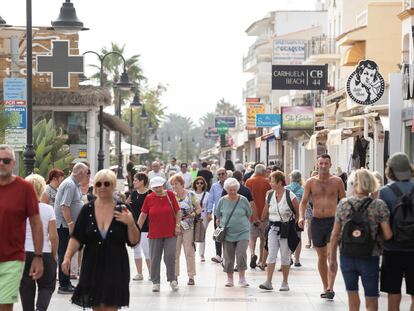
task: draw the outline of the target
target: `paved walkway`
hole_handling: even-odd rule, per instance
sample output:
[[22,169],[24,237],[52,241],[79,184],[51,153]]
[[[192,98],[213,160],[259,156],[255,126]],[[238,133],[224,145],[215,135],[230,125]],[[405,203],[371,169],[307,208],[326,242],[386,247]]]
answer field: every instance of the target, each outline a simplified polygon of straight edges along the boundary
[[[217,311],[221,310],[230,311],[235,310],[239,311],[274,310],[313,310],[317,311],[332,310],[347,310],[347,298],[341,273],[339,271],[335,288],[336,295],[334,301],[327,301],[318,297],[322,289],[316,265],[316,253],[314,249],[302,249],[302,268],[292,268],[289,279],[290,292],[278,292],[281,280],[281,272],[275,272],[273,284],[275,289],[271,292],[260,290],[257,286],[265,280],[265,272],[258,269],[253,270],[249,268],[246,274],[247,279],[250,284],[250,288],[224,288],[226,277],[220,265],[214,263],[209,260],[214,254],[214,247],[213,242],[209,237],[206,251],[208,260],[202,264],[197,257],[197,273],[195,286],[187,286],[187,277],[183,274],[179,279],[179,292],[172,292],[165,279],[165,270],[162,270],[161,292],[152,294],[152,283],[148,281],[148,271],[144,268],[145,281],[131,281],[130,288],[131,299],[130,304],[130,310],[146,310],[150,311],[163,310],[174,311],[178,310],[189,311]],[[55,292],[52,298],[49,310],[80,310],[69,303],[70,296],[60,295]],[[410,298],[404,295],[401,310],[409,310]],[[384,294],[382,294],[379,302],[380,310],[386,310],[387,302]],[[185,272],[185,260],[182,254],[181,259],[181,267]],[[132,269],[131,277],[135,272],[131,250],[131,265]],[[14,310],[22,310],[19,304]],[[235,283],[237,284],[237,273],[235,273]],[[210,225],[208,236],[212,234]],[[364,310],[364,301],[360,310]],[[364,296],[361,290],[360,297]]]

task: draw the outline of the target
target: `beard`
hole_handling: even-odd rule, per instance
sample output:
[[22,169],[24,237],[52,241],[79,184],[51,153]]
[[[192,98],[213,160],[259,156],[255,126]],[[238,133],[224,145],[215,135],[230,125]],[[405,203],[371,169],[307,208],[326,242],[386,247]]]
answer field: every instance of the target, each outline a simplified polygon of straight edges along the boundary
[[7,178],[11,176],[12,174],[12,172],[10,172],[5,169],[0,169],[0,178]]

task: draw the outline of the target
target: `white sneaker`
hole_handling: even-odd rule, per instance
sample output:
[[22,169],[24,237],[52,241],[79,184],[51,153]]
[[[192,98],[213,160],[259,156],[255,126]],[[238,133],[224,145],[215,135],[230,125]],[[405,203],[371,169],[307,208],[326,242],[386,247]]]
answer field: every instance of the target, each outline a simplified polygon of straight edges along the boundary
[[134,282],[135,281],[139,281],[143,280],[143,275],[141,274],[137,274],[137,275],[133,277]]
[[290,290],[289,287],[288,283],[286,282],[282,282],[281,286],[279,290],[280,291],[288,291]]
[[160,284],[153,284],[152,291],[153,292],[159,292],[160,290]]
[[222,262],[222,258],[219,256],[217,255],[213,257],[212,256],[211,260],[216,263],[221,263]]
[[173,291],[178,291],[178,282],[175,280],[170,282],[170,286]]

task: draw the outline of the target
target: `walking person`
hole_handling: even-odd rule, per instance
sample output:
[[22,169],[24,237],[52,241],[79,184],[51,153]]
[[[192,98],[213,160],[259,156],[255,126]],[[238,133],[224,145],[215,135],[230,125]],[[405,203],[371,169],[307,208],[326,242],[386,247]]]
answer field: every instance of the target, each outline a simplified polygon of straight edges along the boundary
[[[211,220],[212,215],[215,215],[214,211],[217,206],[219,201],[222,196],[223,189],[224,183],[227,177],[226,171],[224,168],[220,167],[217,172],[218,181],[213,184],[210,190],[207,206],[207,216]],[[216,263],[222,263],[222,243],[215,241],[215,249],[216,255],[210,259]],[[217,226],[216,216],[214,219],[214,230]]]
[[151,263],[151,279],[153,283],[152,292],[160,292],[160,271],[161,259],[164,254],[164,262],[166,266],[167,280],[170,284],[172,291],[178,291],[178,283],[175,274],[175,260],[177,235],[181,234],[180,223],[182,215],[177,201],[173,192],[164,188],[166,181],[161,177],[154,177],[150,182],[150,187],[153,192],[147,195],[142,208],[138,221],[138,225],[141,229],[148,216],[149,218],[149,230],[148,234]]
[[[30,274],[30,268],[34,258],[34,247],[32,231],[29,223],[26,224],[26,238],[25,245],[26,257],[25,266],[22,279],[20,283],[20,293],[23,311],[29,310],[44,311],[48,309],[49,304],[56,286],[57,255],[58,239],[54,209],[51,205],[43,203],[39,203],[40,216],[42,221],[43,241],[43,248],[42,252],[43,260],[44,272],[41,278],[33,280]],[[46,183],[43,177],[37,174],[32,174],[24,179],[32,184],[36,194],[39,199],[45,191]],[[38,295],[35,303],[36,293],[36,286]]]
[[13,170],[16,164],[14,149],[7,145],[0,145],[0,245],[0,311],[9,311],[13,310],[13,304],[17,302],[20,282],[23,272],[25,264],[25,240],[26,220],[28,219],[32,231],[34,252],[33,257],[29,271],[29,275],[33,280],[37,280],[43,276],[43,237],[42,222],[39,214],[38,199],[32,185],[20,177],[13,175]]
[[224,258],[224,267],[223,271],[227,273],[227,278],[226,287],[234,287],[234,282],[233,278],[234,270],[234,265],[236,260],[239,277],[238,285],[242,287],[248,287],[249,285],[245,277],[245,272],[247,268],[247,251],[249,240],[249,218],[252,214],[250,204],[246,198],[238,194],[239,186],[239,182],[234,178],[228,178],[224,183],[224,188],[228,194],[220,199],[214,213],[215,213],[217,225],[225,229],[225,238],[223,242]]
[[57,190],[60,185],[64,179],[65,174],[62,170],[54,168],[55,169],[50,170],[48,174],[48,177],[47,184],[43,193],[41,197],[40,202],[43,203],[48,204],[54,207],[55,198],[57,193]]
[[56,222],[59,239],[58,255],[59,283],[58,294],[72,294],[74,291],[74,287],[70,281],[70,276],[66,275],[62,270],[62,264],[66,251],[70,236],[74,230],[75,223],[83,205],[80,185],[89,179],[89,170],[86,164],[79,162],[73,166],[72,174],[63,181],[59,187],[56,195],[54,208],[56,217]]
[[209,170],[208,169],[208,163],[204,161],[204,162],[201,163],[201,168],[197,173],[197,177],[200,176],[204,178],[207,184],[207,191],[211,191],[210,190],[212,183],[213,177],[213,173]]
[[[298,170],[293,170],[290,174],[290,179],[291,183],[285,187],[287,189],[294,193],[300,205],[303,196],[304,190],[302,184],[302,176],[300,171]],[[299,244],[294,252],[294,266],[297,267],[301,267],[300,259],[301,249],[302,248],[301,235],[303,229],[297,231],[298,236],[300,240]],[[298,216],[298,212],[296,215]],[[299,229],[301,228],[296,228]]]
[[379,259],[382,254],[383,244],[383,240],[388,240],[392,237],[392,233],[389,223],[389,217],[390,213],[387,207],[383,201],[378,199],[371,199],[370,194],[378,191],[378,184],[372,173],[365,169],[360,169],[355,172],[354,187],[355,195],[349,198],[345,198],[339,202],[336,214],[334,227],[332,233],[329,253],[330,255],[330,269],[337,270],[337,255],[338,241],[340,246],[340,266],[348,295],[349,311],[355,311],[360,309],[360,301],[358,291],[358,279],[361,278],[365,293],[365,305],[367,310],[373,311],[378,310],[379,284]]
[[126,245],[133,246],[139,242],[139,230],[130,211],[127,206],[114,201],[113,197],[116,186],[116,175],[111,170],[103,169],[94,176],[94,194],[97,199],[83,206],[71,235],[62,265],[62,272],[69,276],[71,258],[77,250],[84,248],[79,282],[74,291],[71,302],[83,308],[91,308],[95,310],[116,310],[129,305],[129,291],[130,271],[128,255]]
[[[211,219],[209,220],[206,207],[208,201],[209,193],[207,190],[207,181],[201,176],[197,176],[193,183],[193,189],[195,189],[196,202],[200,205],[201,210],[201,214],[199,216],[202,222],[204,229],[204,241],[205,239],[205,232],[207,231],[208,225]],[[199,254],[201,262],[205,262],[205,248],[206,242],[198,242],[199,250]]]
[[336,270],[331,268],[328,272],[328,252],[330,239],[335,219],[337,202],[345,196],[345,189],[342,180],[338,177],[331,174],[330,169],[332,165],[330,156],[326,153],[318,157],[318,175],[311,178],[306,181],[304,189],[304,194],[300,206],[299,226],[303,229],[304,225],[304,216],[310,197],[312,198],[313,206],[312,231],[312,240],[313,244],[316,249],[318,257],[318,268],[323,286],[323,291],[319,297],[333,300],[335,294],[333,288],[336,275]]
[[[304,248],[307,248],[308,249],[312,247],[312,237],[311,226],[313,215],[313,205],[312,198],[310,195],[308,205],[306,208],[304,217],[305,219],[305,224],[308,241]],[[315,176],[319,174],[318,173],[317,171],[312,171],[310,175],[310,178]]]
[[[266,221],[261,221],[261,216],[264,210],[266,194],[271,188],[269,180],[266,176],[266,167],[262,164],[256,164],[254,171],[254,175],[247,180],[245,184],[252,194],[254,203],[254,208],[250,228],[250,240],[249,244],[251,256],[250,267],[254,268],[258,265],[263,271],[265,266],[265,253],[264,255],[265,238],[267,223]],[[259,256],[256,255],[256,244],[258,237],[260,242],[258,253]]]
[[181,163],[180,167],[181,171],[177,173],[177,175],[182,177],[184,181],[184,188],[186,189],[190,189],[192,184],[192,176],[190,172],[188,172],[188,164],[186,163]]
[[196,274],[195,259],[194,228],[194,218],[202,212],[200,206],[197,202],[196,196],[193,191],[184,189],[185,181],[181,176],[177,174],[170,179],[170,182],[177,200],[181,211],[180,231],[177,237],[175,263],[175,269],[176,277],[178,278],[180,271],[180,261],[181,249],[183,246],[186,261],[188,280],[187,285],[195,285],[195,281],[194,278]]
[[[146,219],[141,228],[141,236],[140,241],[134,248],[134,257],[137,273],[133,278],[133,280],[138,281],[143,280],[143,255],[149,272],[149,280],[151,280],[151,274],[150,276],[151,266],[151,262],[149,252],[148,229],[149,231],[149,219]],[[148,188],[149,184],[149,180],[148,176],[144,173],[138,173],[134,175],[133,184],[134,190],[126,203],[130,203],[131,208],[135,221],[137,221],[141,212],[145,199],[152,191]]]
[[388,310],[393,311],[399,310],[402,296],[401,293],[402,280],[405,279],[406,287],[406,293],[411,296],[411,310],[414,310],[414,236],[410,228],[414,228],[414,203],[414,184],[411,180],[413,176],[414,169],[407,155],[403,153],[399,152],[392,155],[387,162],[385,173],[390,182],[379,190],[379,198],[385,202],[391,214],[393,235],[393,239],[384,243],[384,250],[382,260],[380,290],[388,294]]
[[270,184],[272,189],[266,195],[266,201],[261,218],[262,221],[269,220],[268,241],[267,274],[267,280],[259,286],[262,289],[269,290],[273,290],[272,280],[278,253],[280,249],[281,257],[281,264],[283,276],[283,280],[281,284],[280,291],[289,291],[288,279],[291,262],[291,256],[292,252],[289,246],[288,236],[283,227],[288,227],[292,221],[295,222],[295,217],[299,212],[299,201],[293,192],[285,188],[285,175],[282,171],[271,172],[270,179]]

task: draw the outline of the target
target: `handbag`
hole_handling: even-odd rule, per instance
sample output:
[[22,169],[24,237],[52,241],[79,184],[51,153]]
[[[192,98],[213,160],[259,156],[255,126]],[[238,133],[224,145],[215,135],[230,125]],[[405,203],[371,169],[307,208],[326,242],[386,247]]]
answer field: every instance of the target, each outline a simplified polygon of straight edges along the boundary
[[230,215],[225,224],[224,227],[222,227],[218,226],[213,233],[213,240],[215,240],[217,242],[223,242],[225,239],[227,228],[227,226],[229,222],[240,199],[240,195],[239,194],[238,199],[233,208]]
[[[195,217],[194,222],[194,242],[205,242],[205,240],[206,228],[204,227],[203,220],[200,215],[199,215]],[[200,202],[200,206],[202,207],[203,201],[205,196],[205,192],[204,192]]]

